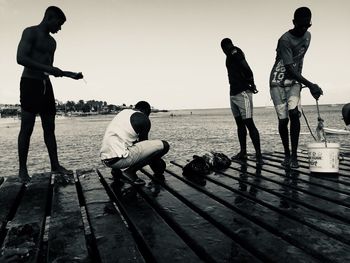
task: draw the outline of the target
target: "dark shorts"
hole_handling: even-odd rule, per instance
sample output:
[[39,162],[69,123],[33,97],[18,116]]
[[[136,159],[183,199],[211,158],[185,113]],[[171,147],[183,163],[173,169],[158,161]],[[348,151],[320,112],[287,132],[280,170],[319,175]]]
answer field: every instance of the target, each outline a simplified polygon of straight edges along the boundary
[[44,113],[55,114],[56,112],[55,100],[51,83],[49,79],[41,80],[37,79],[25,78],[21,78],[20,87],[20,98],[21,108],[25,111],[37,114],[38,113]]

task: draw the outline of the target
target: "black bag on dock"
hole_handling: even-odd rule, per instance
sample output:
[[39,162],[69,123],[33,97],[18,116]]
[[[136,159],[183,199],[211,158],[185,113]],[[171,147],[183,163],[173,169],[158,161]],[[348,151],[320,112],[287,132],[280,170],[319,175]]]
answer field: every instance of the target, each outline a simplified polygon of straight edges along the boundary
[[216,170],[221,170],[226,169],[231,165],[231,161],[229,157],[222,153],[218,152],[212,152],[205,154],[203,157],[208,164],[209,164],[211,169]]
[[187,177],[202,176],[206,175],[210,173],[210,167],[209,165],[204,158],[196,155],[194,155],[192,160],[184,166],[183,171],[183,176]]

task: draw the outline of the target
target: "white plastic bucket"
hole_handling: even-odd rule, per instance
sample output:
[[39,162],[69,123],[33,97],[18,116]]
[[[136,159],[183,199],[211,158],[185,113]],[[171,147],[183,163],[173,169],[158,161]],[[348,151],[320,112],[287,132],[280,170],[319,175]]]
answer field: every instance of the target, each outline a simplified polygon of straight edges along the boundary
[[340,143],[327,143],[327,148],[324,142],[320,142],[318,143],[311,143],[307,145],[308,149],[308,153],[309,167],[310,172],[321,173],[339,173],[339,157]]

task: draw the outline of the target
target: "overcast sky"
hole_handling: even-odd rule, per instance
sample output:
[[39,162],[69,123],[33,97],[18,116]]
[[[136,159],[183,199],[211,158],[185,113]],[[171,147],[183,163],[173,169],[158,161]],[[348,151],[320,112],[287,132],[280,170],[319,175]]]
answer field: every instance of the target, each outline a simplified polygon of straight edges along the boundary
[[[54,65],[64,70],[82,71],[87,82],[51,77],[54,88],[56,99],[64,102],[68,100],[91,99],[102,100],[114,104],[133,104],[140,100],[148,100],[155,108],[166,109],[229,108],[229,89],[224,55],[220,49],[221,38],[228,37],[245,52],[247,60],[253,70],[257,86],[260,92],[254,96],[254,106],[271,106],[268,81],[271,68],[274,62],[277,40],[285,32],[291,28],[294,10],[301,6],[308,6],[312,11],[311,44],[304,61],[304,76],[322,87],[325,95],[319,100],[321,104],[350,102],[350,72],[348,64],[350,60],[350,1],[344,0],[283,1],[279,0],[221,0],[66,0],[56,1],[0,0],[0,30],[1,34],[0,53],[1,65],[0,103],[19,103],[19,83],[22,67],[16,63],[16,49],[24,27],[38,24],[42,19],[45,9],[50,5],[57,5],[65,12],[67,20],[58,34],[54,34],[57,44]],[[310,104],[315,103],[308,90],[302,90],[302,104]]]

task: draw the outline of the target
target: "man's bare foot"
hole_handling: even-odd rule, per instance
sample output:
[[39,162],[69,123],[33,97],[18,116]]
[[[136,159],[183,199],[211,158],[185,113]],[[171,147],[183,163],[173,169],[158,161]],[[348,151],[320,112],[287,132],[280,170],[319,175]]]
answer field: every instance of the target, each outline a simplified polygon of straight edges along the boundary
[[25,184],[29,182],[31,178],[28,174],[27,170],[20,170],[19,173],[19,180],[20,182]]
[[54,173],[64,175],[68,175],[73,174],[73,171],[72,170],[68,170],[62,166],[60,165],[56,168],[52,168],[51,172]]

